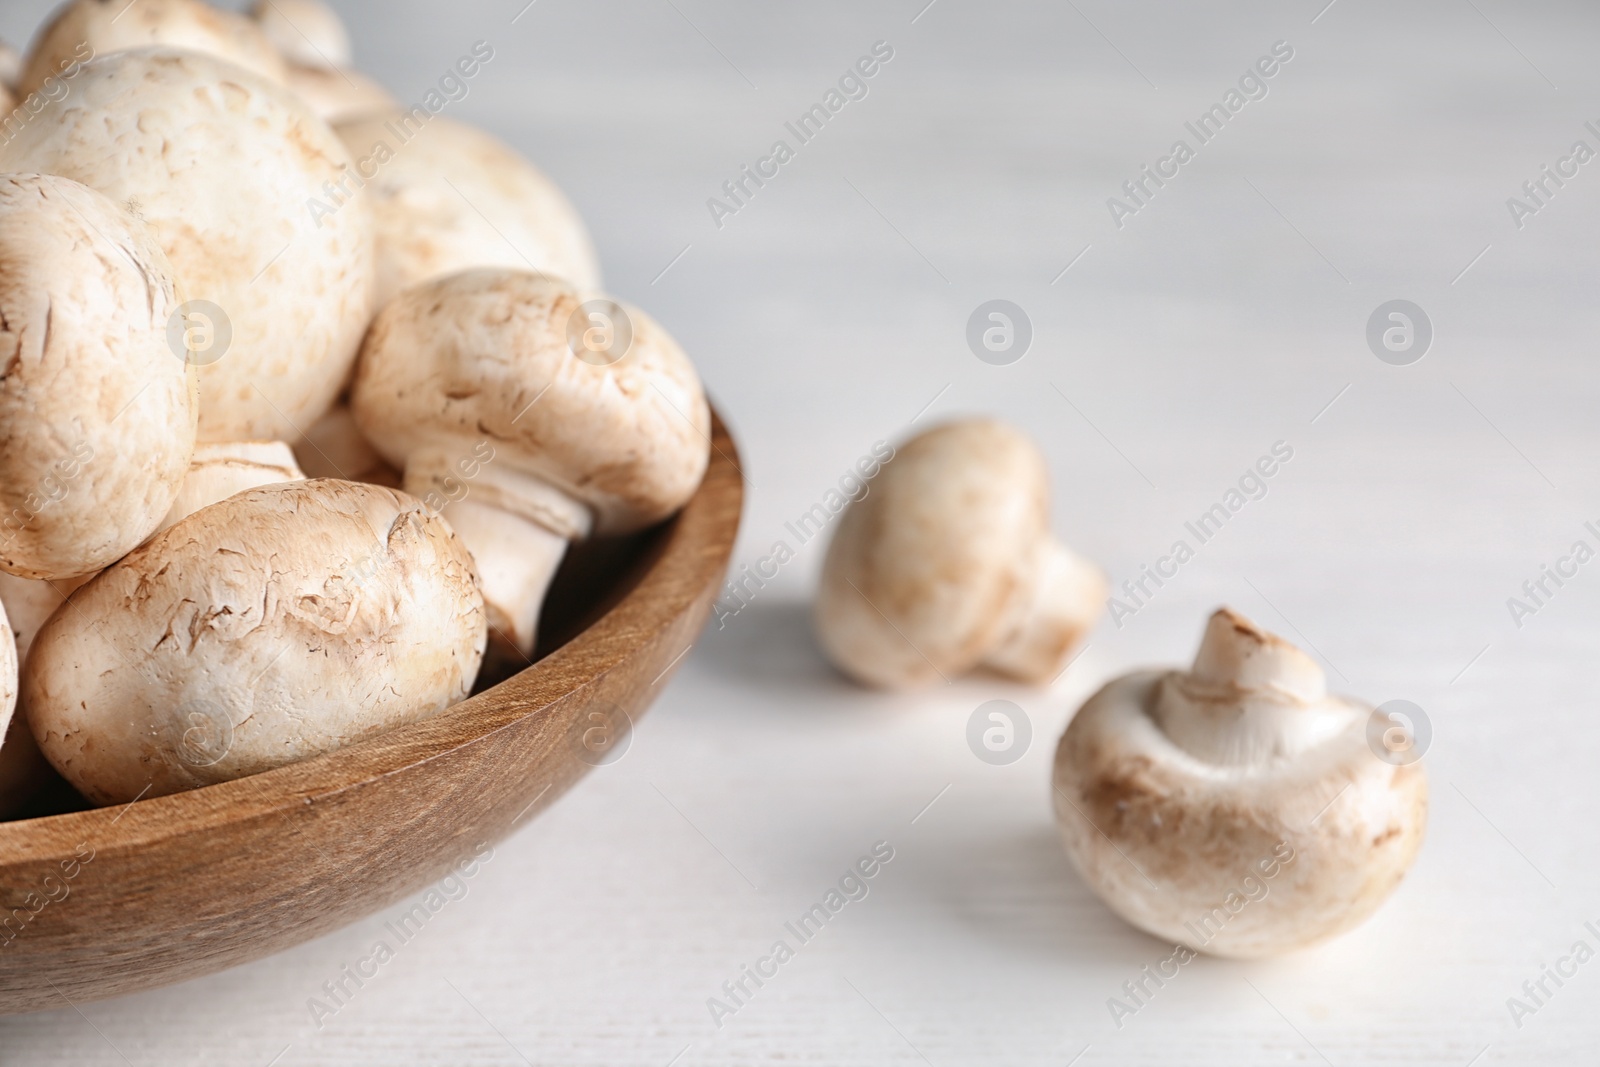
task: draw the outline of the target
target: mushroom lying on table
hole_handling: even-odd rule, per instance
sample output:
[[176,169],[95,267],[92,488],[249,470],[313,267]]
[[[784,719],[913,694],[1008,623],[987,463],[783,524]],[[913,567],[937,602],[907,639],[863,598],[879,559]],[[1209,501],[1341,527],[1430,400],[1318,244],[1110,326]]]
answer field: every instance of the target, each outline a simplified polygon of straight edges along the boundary
[[284,63],[262,30],[248,18],[198,0],[68,0],[36,36],[25,61],[17,89],[22,97],[40,88],[46,77],[59,73],[70,62],[144,47],[163,46],[211,55],[277,82],[284,81]]
[[344,178],[350,161],[339,139],[285,88],[223,61],[193,52],[151,49],[118,53],[89,63],[73,82],[72,106],[22,127],[0,150],[0,169],[62,174],[99,190],[145,221],[170,260],[190,300],[164,328],[200,370],[200,440],[293,440],[327,410],[343,387],[372,310],[372,219],[360,199],[313,220],[307,203]]
[[556,185],[531,164],[489,134],[418,109],[377,115],[336,127],[367,183],[359,198],[371,201],[377,233],[377,305],[380,309],[405,288],[468,268],[495,267],[543,272],[567,280],[585,294],[600,287],[600,272],[590,237],[575,209]]
[[1328,695],[1322,669],[1303,652],[1226,608],[1211,616],[1191,670],[1139,671],[1110,682],[1084,705],[1061,738],[1054,764],[1055,809],[1067,851],[1084,878],[1113,911],[1146,932],[1218,956],[1254,958],[1290,951],[1341,933],[1368,917],[1397,886],[1418,853],[1426,821],[1427,780],[1420,762],[1380,758],[1369,745],[1369,725],[1379,713],[1356,701]]
[[573,346],[574,322],[588,321],[579,294],[565,282],[518,271],[486,269],[469,271],[408,289],[379,313],[364,345],[350,402],[358,424],[381,454],[404,473],[406,490],[440,509],[474,555],[496,640],[527,658],[534,650],[539,606],[570,541],[596,534],[620,534],[641,530],[670,516],[689,500],[705,473],[710,451],[710,413],[700,382],[687,356],[664,330],[640,312],[607,304],[615,331],[604,356]]
[[6,368],[0,383],[0,569],[25,578],[61,579],[92,573],[122,557],[153,532],[176,498],[195,446],[196,404],[192,371],[168,347],[168,323],[177,303],[172,268],[144,227],[99,193],[60,176],[0,174],[0,360]]
[[484,613],[469,555],[448,526],[416,500],[385,488],[320,479],[255,488],[191,515],[95,577],[43,626],[29,655],[23,689],[35,738],[53,766],[95,804],[126,803],[143,794],[157,796],[253,774],[336,749],[441,711],[468,695],[486,644]]
[[951,678],[981,666],[1037,685],[1054,680],[1102,610],[1106,588],[1103,574],[1052,536],[1049,529],[1048,473],[1040,451],[1018,432],[995,420],[979,419],[951,423],[927,431],[906,443],[869,483],[865,494],[847,507],[829,547],[815,609],[816,630],[825,652],[842,671],[865,684],[899,689]]

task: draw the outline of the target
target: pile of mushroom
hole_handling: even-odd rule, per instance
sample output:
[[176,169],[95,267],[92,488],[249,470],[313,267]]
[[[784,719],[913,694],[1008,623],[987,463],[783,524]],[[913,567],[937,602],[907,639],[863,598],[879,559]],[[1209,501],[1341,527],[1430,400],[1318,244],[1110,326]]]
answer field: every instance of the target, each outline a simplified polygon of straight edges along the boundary
[[[0,44],[0,105],[27,100],[0,148],[0,749],[0,818],[62,779],[92,804],[122,803],[234,779],[321,754],[442,712],[471,694],[493,631],[506,655],[533,655],[540,605],[568,540],[658,523],[687,503],[707,464],[710,414],[695,370],[673,340],[642,313],[602,300],[628,319],[628,341],[597,363],[568,327],[597,298],[598,270],[583,222],[551,181],[499,141],[420,106],[406,109],[354,70],[348,32],[319,0],[262,0],[248,17],[196,0],[70,0],[21,56]],[[375,162],[348,149],[380,135],[365,117],[426,128]]]

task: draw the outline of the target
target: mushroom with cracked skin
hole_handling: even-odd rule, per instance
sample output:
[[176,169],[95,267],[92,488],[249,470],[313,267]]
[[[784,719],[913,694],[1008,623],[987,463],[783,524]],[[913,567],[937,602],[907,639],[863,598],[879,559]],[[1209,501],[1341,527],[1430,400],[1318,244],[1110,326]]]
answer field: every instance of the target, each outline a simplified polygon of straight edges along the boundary
[[144,227],[103,196],[69,179],[45,175],[0,174],[0,455],[0,570],[26,578],[63,579],[94,572],[120,558],[151,534],[173,503],[194,450],[196,410],[193,373],[168,347],[168,321],[178,302],[172,267]]
[[550,179],[504,144],[480,130],[426,113],[420,106],[339,125],[336,130],[357,162],[356,172],[366,185],[355,198],[371,200],[377,235],[377,307],[382,308],[403,289],[469,268],[498,267],[547,273],[567,280],[584,293],[600,288],[600,271],[590,236],[572,204]]
[[672,515],[690,499],[708,467],[711,419],[701,383],[687,356],[663,329],[638,311],[615,309],[626,318],[632,344],[614,361],[577,357],[568,333],[582,306],[579,294],[565,282],[520,271],[471,270],[408,289],[379,313],[367,337],[350,399],[356,421],[382,456],[404,472],[406,490],[437,506],[474,553],[496,642],[513,648],[525,658],[533,653],[540,604],[569,542],[593,535],[639,531]]
[[293,440],[329,408],[344,385],[372,310],[372,221],[365,203],[352,203],[312,223],[308,202],[345,174],[350,160],[333,131],[285,88],[218,59],[197,53],[152,49],[122,52],[88,63],[76,79],[71,103],[51,122],[29,123],[0,149],[0,169],[59,173],[97,189],[144,220],[167,255],[190,300],[171,328],[200,370],[200,440]]
[[486,644],[484,611],[469,554],[447,524],[416,500],[386,488],[332,480],[267,485],[232,497],[189,516],[89,581],[43,626],[28,657],[23,690],[34,735],[49,762],[76,788],[96,804],[126,803],[143,794],[158,796],[253,774],[343,747],[444,710],[469,694]]
[[[281,442],[200,444],[176,499],[156,532],[163,531],[194,512],[253,487],[304,479],[288,446]],[[26,664],[33,639],[47,620],[68,601],[69,595],[95,575],[52,581],[20,578],[0,571],[0,603],[12,623],[18,665]],[[51,771],[29,730],[26,705],[19,700],[11,726],[0,746],[0,817],[13,810],[48,781]]]
[[158,46],[207,54],[279,83],[285,79],[284,62],[258,24],[236,12],[221,9],[199,0],[71,0],[60,7],[35,38],[24,63],[17,88],[20,97],[40,88],[47,76],[57,73],[86,47],[90,56],[100,57],[124,51]]
[[1292,951],[1343,932],[1367,918],[1397,887],[1419,850],[1426,822],[1427,780],[1421,763],[1381,759],[1369,745],[1369,724],[1382,713],[1356,701],[1327,694],[1322,668],[1297,648],[1224,607],[1211,616],[1191,670],[1143,670],[1113,680],[1087,702],[1068,726],[1056,751],[1053,778],[1056,814],[1067,851],[1087,882],[1112,910],[1145,932],[1221,957],[1258,958]]
[[842,672],[867,685],[906,689],[983,667],[1033,684],[1045,684],[1058,676],[1102,609],[1107,585],[1101,572],[1050,535],[1048,470],[1040,451],[1021,433],[996,420],[971,418],[928,429],[903,446],[846,509],[828,550],[815,609],[815,627],[823,649]]

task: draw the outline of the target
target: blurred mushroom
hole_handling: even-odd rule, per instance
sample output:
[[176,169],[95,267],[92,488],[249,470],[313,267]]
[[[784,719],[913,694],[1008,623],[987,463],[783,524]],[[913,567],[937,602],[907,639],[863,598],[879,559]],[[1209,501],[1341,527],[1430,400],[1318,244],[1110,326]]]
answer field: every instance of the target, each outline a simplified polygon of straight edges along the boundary
[[1040,451],[1016,430],[994,420],[967,420],[934,428],[907,442],[846,510],[827,553],[815,611],[816,630],[824,650],[842,671],[864,684],[901,689],[953,677],[983,666],[1037,685],[1054,680],[1102,610],[1107,587],[1102,573],[1053,537],[1049,530],[1048,472]]
[[474,555],[496,639],[527,657],[534,650],[538,615],[546,589],[570,542],[596,533],[617,534],[640,530],[671,515],[691,497],[707,468],[711,415],[699,380],[688,358],[663,329],[639,312],[614,308],[618,328],[632,339],[600,355],[570,347],[569,332],[580,315],[580,296],[566,283],[523,272],[493,269],[470,271],[408,289],[379,313],[364,345],[351,398],[353,414],[370,441],[390,463],[404,470],[406,490],[440,509]]
[[62,177],[7,173],[0,180],[0,422],[0,569],[27,578],[67,578],[91,573],[120,558],[151,534],[172,504],[193,453],[196,411],[193,374],[168,346],[168,321],[177,303],[171,266],[144,227],[99,193]]
[[1143,670],[1111,681],[1084,705],[1061,738],[1054,764],[1055,808],[1066,849],[1084,878],[1114,912],[1153,935],[1220,956],[1254,958],[1291,951],[1345,931],[1368,917],[1397,886],[1418,853],[1426,823],[1427,785],[1422,764],[1379,759],[1367,741],[1373,708],[1326,692],[1324,672],[1305,653],[1226,608],[1212,614],[1191,670]]
[[258,0],[251,12],[286,62],[286,84],[304,100],[318,116],[331,124],[396,110],[400,105],[386,89],[354,69],[349,36],[336,11],[319,0]]
[[323,186],[345,181],[350,159],[331,130],[286,89],[210,56],[166,50],[121,52],[88,64],[75,83],[74,106],[63,111],[58,121],[30,123],[0,150],[0,169],[41,171],[69,176],[104,193],[145,221],[167,254],[190,300],[169,327],[200,370],[200,440],[294,440],[331,406],[347,377],[371,312],[372,222],[365,202],[349,202],[319,215],[311,201],[328,195]]
[[[0,40],[0,87],[8,91],[6,99],[14,92],[20,80],[22,68],[22,57],[19,51],[7,41]],[[14,101],[10,106],[14,107]]]
[[283,58],[292,66],[330,70],[349,67],[353,60],[349,35],[337,12],[319,0],[257,0],[250,13]]
[[400,473],[386,463],[360,430],[347,403],[339,403],[307,431],[305,438],[296,447],[296,456],[300,465],[310,477],[329,477],[399,488],[402,481]]
[[515,152],[484,132],[428,113],[419,107],[409,112],[393,112],[340,125],[337,130],[356,162],[374,212],[377,237],[377,305],[380,309],[405,288],[468,268],[493,267],[548,273],[587,293],[600,288],[600,273],[591,240],[575,209],[553,182]]
[[41,30],[32,44],[17,87],[20,97],[40,88],[46,77],[62,72],[74,59],[81,61],[133,49],[160,46],[210,55],[276,82],[284,81],[284,62],[261,29],[247,17],[194,0],[68,0]]
[[354,70],[328,70],[319,68],[294,66],[289,69],[286,84],[321,118],[332,125],[359,120],[374,114],[392,112],[399,104],[389,91],[372,79]]
[[29,655],[24,691],[34,735],[48,759],[77,789],[97,804],[128,802],[143,793],[158,796],[253,774],[343,747],[443,710],[469,693],[485,648],[484,612],[470,557],[448,526],[415,500],[387,489],[331,479],[258,487],[196,512],[95,577],[44,625]]

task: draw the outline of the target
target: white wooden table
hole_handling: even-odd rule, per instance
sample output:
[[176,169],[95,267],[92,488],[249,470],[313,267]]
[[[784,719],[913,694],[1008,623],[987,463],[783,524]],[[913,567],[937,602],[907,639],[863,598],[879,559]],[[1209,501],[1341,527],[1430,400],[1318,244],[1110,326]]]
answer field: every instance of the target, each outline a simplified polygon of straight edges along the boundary
[[[815,540],[743,611],[706,636],[636,733],[630,751],[508,842],[394,959],[329,1016],[308,1004],[384,937],[389,912],[253,966],[147,995],[0,1022],[0,1063],[97,1065],[724,1064],[1593,1064],[1600,1039],[1600,962],[1589,962],[1518,1029],[1506,1004],[1600,920],[1600,861],[1596,861],[1600,562],[1584,567],[1518,628],[1506,603],[1600,519],[1596,280],[1600,259],[1600,162],[1582,166],[1519,230],[1506,203],[1600,121],[1599,14],[1582,4],[1464,0],[1192,4],[901,2],[746,5],[708,0],[347,2],[364,64],[403,97],[417,97],[478,39],[497,56],[450,113],[501,133],[549,169],[590,218],[615,291],[647,307],[683,340],[740,437],[753,484],[739,561],[755,561],[870,447],[959,412],[999,413],[1036,435],[1054,464],[1058,532],[1122,581],[1159,555],[1275,441],[1289,442],[1294,459],[1132,619],[1102,624],[1085,656],[1046,693],[977,678],[911,697],[862,693],[829,671],[809,636],[806,602],[823,550]],[[1322,948],[1270,963],[1194,962],[1119,1030],[1105,1002],[1168,948],[1118,922],[1080,883],[1054,839],[1046,781],[1053,742],[1084,695],[1125,667],[1185,659],[1217,604],[1229,603],[1319,654],[1336,688],[1377,702],[1405,697],[1428,711],[1434,808],[1422,858],[1393,899],[1364,927]],[[718,229],[706,204],[881,39],[895,51],[854,100]],[[869,886],[719,1027],[707,1005],[879,841],[894,851]],[[1107,205],[1281,40],[1295,54],[1118,229]],[[999,696],[1027,710],[1034,740],[1020,761],[997,768],[974,758],[963,733],[972,709]],[[970,314],[995,297],[1022,305],[1035,331],[1027,357],[1007,367],[980,363],[963,337]],[[1437,332],[1424,359],[1406,367],[1380,362],[1364,337],[1371,312],[1398,297],[1420,304]],[[24,36],[47,5],[13,0],[0,15],[0,34]]]

